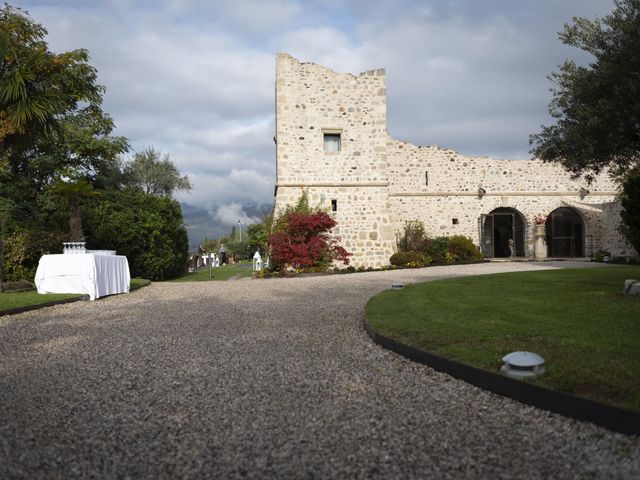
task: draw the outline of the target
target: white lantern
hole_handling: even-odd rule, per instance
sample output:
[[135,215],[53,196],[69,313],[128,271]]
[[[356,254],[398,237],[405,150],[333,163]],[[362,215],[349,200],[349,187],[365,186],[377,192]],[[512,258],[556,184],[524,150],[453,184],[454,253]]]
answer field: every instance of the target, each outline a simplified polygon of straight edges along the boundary
[[253,257],[253,269],[254,271],[258,271],[262,270],[263,266],[263,264],[261,256],[259,252],[260,251],[256,251]]

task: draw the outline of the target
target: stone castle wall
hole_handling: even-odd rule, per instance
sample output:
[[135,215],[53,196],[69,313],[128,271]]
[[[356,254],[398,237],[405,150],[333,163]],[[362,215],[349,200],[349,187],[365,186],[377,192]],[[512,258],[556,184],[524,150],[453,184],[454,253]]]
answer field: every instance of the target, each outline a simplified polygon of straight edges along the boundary
[[[532,224],[535,215],[546,216],[558,207],[570,207],[581,215],[585,224],[585,254],[590,255],[600,247],[603,230],[599,219],[604,205],[615,200],[616,186],[604,175],[588,185],[583,181],[575,181],[561,168],[556,165],[534,160],[498,160],[486,157],[466,157],[454,151],[435,146],[421,147],[404,142],[389,140],[388,145],[391,208],[396,216],[395,228],[401,230],[405,220],[419,219],[423,222],[429,236],[465,235],[480,245],[479,217],[501,207],[509,207],[521,213],[526,227],[526,255],[532,258],[534,241]],[[480,186],[486,193],[481,196],[477,193]],[[581,192],[581,188],[587,189],[589,193]]]
[[[406,220],[422,220],[430,236],[463,234],[480,245],[479,217],[499,207],[513,208],[521,214],[526,230],[526,255],[532,258],[534,241],[532,223],[534,215],[546,216],[557,207],[570,207],[579,213],[585,223],[585,254],[590,255],[598,249],[608,246],[613,256],[627,250],[616,231],[617,221],[602,221],[603,216],[615,210],[616,187],[606,176],[600,176],[590,185],[573,179],[559,166],[538,161],[497,160],[485,157],[466,157],[454,151],[434,146],[421,147],[395,140],[388,135],[386,123],[386,87],[384,70],[373,70],[356,75],[336,73],[327,68],[311,63],[302,63],[287,54],[278,54],[276,74],[276,139],[277,149],[276,212],[297,200],[303,189],[307,190],[312,203],[330,207],[332,200],[337,201],[337,211],[333,213],[338,225],[336,232],[345,248],[354,254],[352,265],[379,267],[388,264],[389,256],[396,251],[396,234],[401,231]],[[341,152],[324,152],[323,133],[341,133]],[[478,195],[479,186],[486,190],[484,195]]]

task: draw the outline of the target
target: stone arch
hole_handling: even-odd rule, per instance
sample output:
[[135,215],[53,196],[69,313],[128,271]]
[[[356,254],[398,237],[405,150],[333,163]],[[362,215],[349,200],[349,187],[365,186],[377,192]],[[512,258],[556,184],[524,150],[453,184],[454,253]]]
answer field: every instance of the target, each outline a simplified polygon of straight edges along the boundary
[[559,207],[551,212],[547,217],[545,230],[547,246],[547,257],[584,257],[585,247],[585,222],[580,213],[575,209],[568,207]]
[[524,216],[517,209],[509,207],[501,207],[493,210],[488,214],[481,217],[481,240],[483,253],[486,257],[493,258],[526,257],[526,236],[527,225]]

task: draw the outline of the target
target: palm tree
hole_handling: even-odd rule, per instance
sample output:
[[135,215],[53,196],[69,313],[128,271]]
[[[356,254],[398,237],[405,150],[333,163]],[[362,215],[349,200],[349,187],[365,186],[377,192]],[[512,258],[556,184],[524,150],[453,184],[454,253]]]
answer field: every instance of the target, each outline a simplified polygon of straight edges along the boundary
[[[50,60],[47,56],[46,44],[42,39],[46,32],[42,27],[32,21],[19,10],[6,4],[0,11],[0,65],[0,160],[10,162],[9,149],[12,140],[21,145],[26,137],[55,128],[56,122],[55,114],[59,111],[60,100],[54,89],[42,88],[38,73],[44,71]],[[3,292],[4,229],[6,222],[6,204],[0,206],[0,292]]]
[[80,211],[80,201],[84,198],[90,198],[99,196],[102,192],[95,190],[91,184],[85,179],[78,180],[67,182],[59,180],[50,188],[50,193],[66,198],[69,211],[69,228],[70,236],[69,240],[73,242],[80,242],[84,241],[84,236]]

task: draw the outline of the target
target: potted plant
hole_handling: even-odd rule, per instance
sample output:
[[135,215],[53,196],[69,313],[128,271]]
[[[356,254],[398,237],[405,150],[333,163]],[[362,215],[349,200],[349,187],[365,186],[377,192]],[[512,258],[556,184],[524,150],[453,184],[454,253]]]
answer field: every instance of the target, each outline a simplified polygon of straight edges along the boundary
[[545,229],[546,219],[547,218],[542,215],[536,215],[533,217],[533,221],[535,226],[535,233],[537,237],[543,237],[545,234]]

